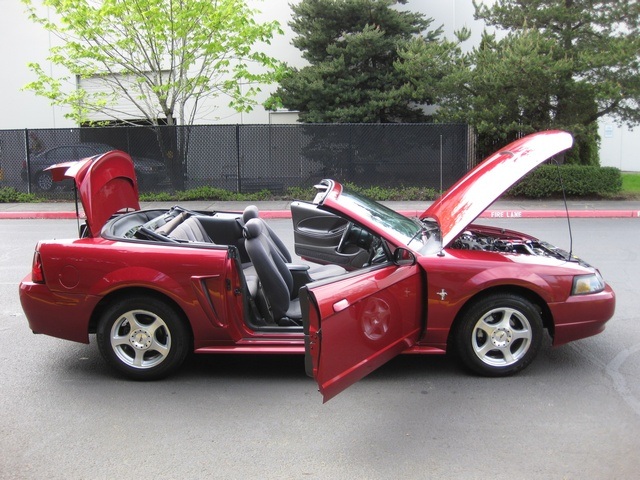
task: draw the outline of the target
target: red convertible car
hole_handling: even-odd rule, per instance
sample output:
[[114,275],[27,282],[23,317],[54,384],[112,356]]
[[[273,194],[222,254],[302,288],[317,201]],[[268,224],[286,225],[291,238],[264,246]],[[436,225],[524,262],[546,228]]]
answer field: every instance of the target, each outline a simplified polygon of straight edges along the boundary
[[326,401],[399,353],[435,354],[453,351],[465,366],[480,375],[501,376],[516,373],[531,363],[539,349],[545,328],[557,345],[599,333],[614,313],[615,296],[596,269],[568,253],[526,234],[472,223],[498,196],[535,166],[573,145],[569,133],[550,130],[524,137],[481,162],[416,219],[405,217],[328,179],[319,183],[314,201],[291,203],[295,252],[314,265],[293,263],[290,253],[253,206],[240,213],[193,211],[181,208],[140,210],[133,162],[124,152],[114,151],[79,162],[51,167],[54,179],[74,178],[87,217],[78,239],[38,242],[30,274],[20,284],[20,300],[32,331],[87,344],[92,333],[106,362],[126,376],[140,380],[160,378],[176,370],[189,353],[306,353],[306,372],[315,378]]

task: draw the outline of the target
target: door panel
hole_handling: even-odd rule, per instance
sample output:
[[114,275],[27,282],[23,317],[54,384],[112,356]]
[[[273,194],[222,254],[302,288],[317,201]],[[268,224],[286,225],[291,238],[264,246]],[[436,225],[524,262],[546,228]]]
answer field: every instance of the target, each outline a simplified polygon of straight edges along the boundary
[[300,294],[305,332],[306,362],[307,373],[315,378],[325,402],[408,348],[415,344],[423,327],[424,312],[422,299],[423,279],[419,265],[401,266],[388,264],[381,268],[373,268],[340,281],[305,287]]
[[343,236],[351,224],[345,219],[329,212],[319,209],[317,205],[301,202],[292,202],[291,208],[294,233],[295,253],[305,259],[319,264],[336,264],[348,268],[357,268],[363,265],[369,258],[369,250],[355,244],[350,244],[343,249],[339,250]]

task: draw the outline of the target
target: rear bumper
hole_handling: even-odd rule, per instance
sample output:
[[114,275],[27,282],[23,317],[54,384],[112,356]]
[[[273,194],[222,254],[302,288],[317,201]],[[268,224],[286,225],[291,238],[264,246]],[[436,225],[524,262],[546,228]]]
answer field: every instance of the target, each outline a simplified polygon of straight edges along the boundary
[[557,346],[579,339],[595,335],[603,331],[607,322],[613,317],[615,310],[615,295],[612,289],[607,285],[604,291],[596,294],[576,296],[571,296],[565,302],[549,305],[554,321],[553,344]]
[[21,304],[27,318],[30,329],[35,333],[48,335],[59,338],[82,343],[89,343],[89,325],[92,313],[99,299],[98,297],[82,295],[74,295],[51,291],[45,284],[33,283],[29,274],[20,284],[19,293]]

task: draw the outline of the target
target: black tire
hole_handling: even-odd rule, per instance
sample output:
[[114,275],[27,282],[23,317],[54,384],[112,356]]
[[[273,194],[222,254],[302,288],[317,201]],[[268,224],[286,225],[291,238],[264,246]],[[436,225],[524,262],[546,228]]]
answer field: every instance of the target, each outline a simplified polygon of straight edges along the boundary
[[35,184],[39,190],[44,191],[50,191],[54,188],[52,174],[47,171],[42,171],[37,174],[35,181]]
[[486,376],[495,377],[511,375],[523,370],[533,361],[539,350],[542,341],[543,329],[541,315],[537,306],[521,296],[512,294],[493,294],[477,301],[465,310],[454,334],[455,351],[462,364],[473,372]]
[[182,315],[178,314],[167,302],[150,296],[142,296],[117,300],[107,307],[100,317],[97,330],[97,342],[101,353],[107,363],[120,373],[131,379],[138,380],[154,380],[166,377],[180,367],[190,350],[191,337]]

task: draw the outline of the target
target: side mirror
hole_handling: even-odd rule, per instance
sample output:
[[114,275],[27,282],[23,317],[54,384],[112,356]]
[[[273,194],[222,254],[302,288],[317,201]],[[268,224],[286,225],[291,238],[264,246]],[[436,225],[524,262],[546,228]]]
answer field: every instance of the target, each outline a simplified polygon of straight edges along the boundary
[[399,247],[394,251],[393,260],[394,264],[398,266],[410,266],[416,264],[416,258],[414,254],[405,248]]

